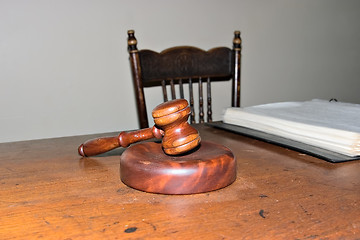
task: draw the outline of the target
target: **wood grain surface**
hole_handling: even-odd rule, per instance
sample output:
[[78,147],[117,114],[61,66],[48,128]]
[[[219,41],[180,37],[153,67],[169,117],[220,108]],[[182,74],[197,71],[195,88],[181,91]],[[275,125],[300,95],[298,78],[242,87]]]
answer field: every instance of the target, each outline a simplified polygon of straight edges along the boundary
[[88,139],[107,135],[109,134],[81,136],[0,144],[0,239],[208,239],[360,239],[360,161],[334,164],[287,149],[232,133],[201,125],[197,125],[202,139],[222,144],[231,149],[237,159],[237,180],[228,187],[208,193],[189,195],[166,195],[147,193],[127,187],[120,181],[119,166],[122,149],[117,149],[106,154],[91,158],[81,158],[77,152],[77,146]]

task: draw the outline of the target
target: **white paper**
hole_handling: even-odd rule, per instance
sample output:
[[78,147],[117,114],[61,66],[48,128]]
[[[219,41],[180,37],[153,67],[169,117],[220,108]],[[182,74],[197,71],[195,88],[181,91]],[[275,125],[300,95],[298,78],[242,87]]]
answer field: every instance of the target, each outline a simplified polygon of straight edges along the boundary
[[230,108],[226,109],[223,119],[224,123],[232,124],[249,128],[265,132],[326,149],[344,154],[350,156],[356,156],[360,155],[360,105],[356,104],[336,102],[330,102],[322,100],[313,100],[304,102],[288,102],[274,103],[243,108]]

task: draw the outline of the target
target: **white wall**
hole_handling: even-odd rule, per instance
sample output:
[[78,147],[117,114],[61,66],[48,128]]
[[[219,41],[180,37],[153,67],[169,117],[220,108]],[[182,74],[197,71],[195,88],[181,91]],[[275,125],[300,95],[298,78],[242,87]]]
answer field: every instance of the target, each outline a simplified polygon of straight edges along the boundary
[[[342,101],[360,103],[360,0],[312,0],[184,0],[180,1],[158,0],[117,1],[111,0],[0,0],[0,142],[23,140],[123,130],[138,128],[127,50],[127,29],[135,29],[139,48],[150,48],[159,50],[175,45],[195,45],[206,49],[216,46],[232,46],[233,30],[241,30],[243,42],[242,67],[242,105],[246,106],[268,102],[306,100],[314,98],[330,99],[334,97]],[[221,110],[229,105],[229,99],[225,94],[230,86],[217,85],[213,89],[215,101],[221,101],[214,106],[215,119],[219,119]],[[162,98],[148,96],[150,110],[160,102]]]

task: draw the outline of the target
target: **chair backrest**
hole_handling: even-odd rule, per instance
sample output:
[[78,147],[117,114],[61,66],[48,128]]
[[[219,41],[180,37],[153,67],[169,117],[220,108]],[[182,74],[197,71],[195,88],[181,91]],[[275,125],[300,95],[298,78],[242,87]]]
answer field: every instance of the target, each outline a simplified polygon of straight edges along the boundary
[[[225,47],[218,47],[205,51],[196,47],[184,46],[169,48],[159,53],[151,50],[138,50],[134,30],[128,30],[128,48],[134,85],[140,127],[144,128],[149,126],[148,122],[144,91],[144,87],[162,86],[164,101],[168,101],[167,86],[170,85],[172,99],[176,99],[175,85],[179,85],[179,98],[184,98],[184,85],[188,85],[189,91],[189,101],[191,109],[190,123],[204,122],[204,108],[203,83],[206,83],[207,89],[207,121],[212,122],[212,110],[211,81],[225,81],[232,80],[231,102],[231,106],[236,107],[240,107],[240,82],[241,46],[240,31],[234,31],[233,49]],[[193,85],[198,83],[198,96],[199,116],[197,122],[195,115]]]

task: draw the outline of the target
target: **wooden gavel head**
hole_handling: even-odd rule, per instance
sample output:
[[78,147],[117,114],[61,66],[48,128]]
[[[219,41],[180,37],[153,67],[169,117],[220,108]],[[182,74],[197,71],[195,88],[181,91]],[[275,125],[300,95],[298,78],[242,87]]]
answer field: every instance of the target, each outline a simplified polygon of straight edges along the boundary
[[163,149],[166,154],[173,155],[177,155],[185,153],[195,148],[200,143],[201,139],[197,130],[193,127],[187,121],[191,111],[187,101],[184,99],[177,99],[171,101],[165,102],[159,105],[153,109],[152,114],[154,120],[155,126],[163,130],[164,132],[164,136],[162,142]]

